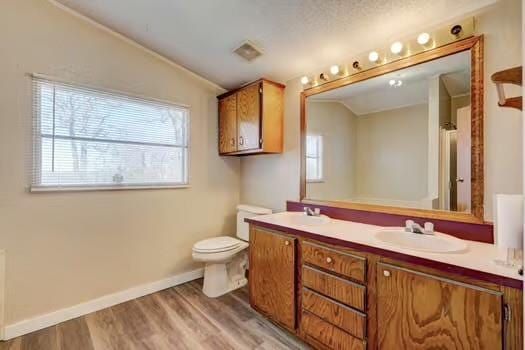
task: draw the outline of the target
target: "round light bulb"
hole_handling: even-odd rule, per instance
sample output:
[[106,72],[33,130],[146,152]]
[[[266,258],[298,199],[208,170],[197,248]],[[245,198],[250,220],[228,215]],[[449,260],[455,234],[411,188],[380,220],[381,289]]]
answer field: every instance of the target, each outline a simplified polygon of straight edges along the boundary
[[425,32],[418,35],[417,40],[418,44],[422,45],[426,45],[430,40],[430,35],[427,33]]
[[332,75],[336,75],[339,74],[339,67],[338,65],[334,65],[330,67],[330,72]]
[[396,86],[398,87],[402,86],[403,82],[400,80],[398,80]]
[[373,51],[371,52],[370,52],[368,57],[370,62],[377,62],[379,60],[379,56],[378,52],[374,51]]
[[389,79],[389,84],[390,86],[394,86],[396,84],[396,80],[392,79],[390,81]]
[[301,84],[304,85],[308,84],[309,80],[307,76],[303,76],[300,81],[301,81]]
[[396,54],[400,54],[403,49],[403,44],[401,42],[397,41],[398,42],[394,42],[391,46],[391,48],[390,48],[392,53],[398,55]]

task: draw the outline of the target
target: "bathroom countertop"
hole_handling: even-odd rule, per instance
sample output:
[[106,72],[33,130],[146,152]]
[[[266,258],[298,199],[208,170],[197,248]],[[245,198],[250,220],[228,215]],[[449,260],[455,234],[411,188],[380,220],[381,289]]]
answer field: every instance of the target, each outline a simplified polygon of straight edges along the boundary
[[519,275],[517,268],[507,268],[496,264],[493,260],[497,258],[500,259],[505,255],[503,250],[492,244],[464,240],[468,247],[465,251],[454,253],[432,253],[407,249],[385,243],[375,238],[374,233],[387,227],[333,219],[327,224],[315,226],[297,225],[290,220],[291,215],[304,215],[303,213],[293,212],[283,212],[273,214],[251,217],[245,221],[271,229],[282,230],[289,233],[331,244],[343,246],[371,253],[433,268],[447,272],[458,274],[519,289],[523,289],[523,276]]

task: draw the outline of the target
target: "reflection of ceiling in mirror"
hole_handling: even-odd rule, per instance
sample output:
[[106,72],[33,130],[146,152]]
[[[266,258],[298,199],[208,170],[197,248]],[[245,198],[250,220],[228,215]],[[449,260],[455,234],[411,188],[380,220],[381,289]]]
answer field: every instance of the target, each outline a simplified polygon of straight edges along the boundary
[[[443,83],[451,96],[457,96],[468,94],[470,90],[470,52],[467,51],[449,56],[370,79],[309,97],[309,101],[337,101],[342,103],[356,115],[361,115],[419,104],[428,103],[428,79],[437,75],[441,75]],[[404,85],[398,87],[391,87],[388,82],[393,79],[402,80]]]
[[443,75],[442,78],[444,84],[450,96],[458,96],[470,93],[470,70],[464,70],[455,72]]

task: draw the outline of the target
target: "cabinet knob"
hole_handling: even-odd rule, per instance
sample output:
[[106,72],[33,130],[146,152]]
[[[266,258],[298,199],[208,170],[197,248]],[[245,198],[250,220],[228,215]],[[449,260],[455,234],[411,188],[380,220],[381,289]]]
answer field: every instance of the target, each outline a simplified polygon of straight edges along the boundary
[[327,263],[331,263],[333,261],[332,258],[328,257],[327,256],[326,261]]
[[290,245],[290,242],[289,241],[285,241],[284,243],[286,246]]
[[242,145],[244,144],[244,139],[241,135],[241,137],[239,137],[239,144]]
[[233,147],[235,144],[235,138],[231,138],[230,143]]
[[383,273],[385,277],[389,277],[391,276],[391,272],[387,270],[384,270]]

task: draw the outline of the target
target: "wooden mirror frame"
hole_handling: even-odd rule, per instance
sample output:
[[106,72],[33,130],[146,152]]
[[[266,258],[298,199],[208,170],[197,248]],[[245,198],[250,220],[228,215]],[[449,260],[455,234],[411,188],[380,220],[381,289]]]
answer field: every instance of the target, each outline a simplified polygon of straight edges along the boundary
[[[484,100],[483,35],[468,38],[440,47],[410,56],[390,63],[332,81],[304,90],[300,96],[301,173],[300,182],[300,202],[343,208],[367,211],[443,220],[473,223],[484,223],[484,179],[483,108]],[[471,52],[471,136],[472,140],[471,153],[471,213],[438,210],[411,208],[357,203],[338,201],[310,200],[306,199],[306,102],[306,98],[318,94],[406,68],[468,50]]]

